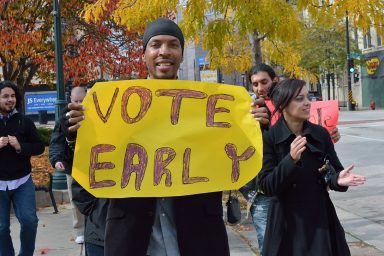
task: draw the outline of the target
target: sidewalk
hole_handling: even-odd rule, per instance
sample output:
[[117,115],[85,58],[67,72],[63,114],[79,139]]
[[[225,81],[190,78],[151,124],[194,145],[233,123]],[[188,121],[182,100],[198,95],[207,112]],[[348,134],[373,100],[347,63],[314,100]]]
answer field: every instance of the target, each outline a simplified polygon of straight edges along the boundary
[[[375,230],[375,232],[366,232],[368,228],[373,228],[367,225],[365,228],[362,226],[356,227],[356,225],[350,225],[353,223],[350,223],[352,219],[350,214],[336,207],[337,213],[346,233],[346,239],[350,249],[352,256],[384,256],[384,250],[380,250],[374,246],[367,244],[372,242],[369,238],[368,242],[364,241],[357,237],[365,237],[360,235],[361,233],[365,233],[365,235],[371,237],[381,235],[383,235],[384,230]],[[243,213],[242,220],[240,224],[235,225],[227,226],[227,230],[229,230],[236,233],[238,237],[244,241],[248,245],[252,252],[252,253],[245,255],[259,255],[258,246],[255,230],[250,215],[247,220],[244,211]],[[231,249],[231,255],[242,255],[240,254],[232,253]],[[230,246],[233,247],[232,241],[230,241]],[[356,233],[359,229],[360,234]],[[380,225],[377,225],[377,228],[380,228]],[[381,245],[380,241],[379,243],[373,243]]]
[[[53,214],[53,207],[40,208],[37,213],[39,219],[36,243],[35,255],[69,256],[85,255],[84,252],[80,254],[82,250],[82,246],[75,243],[74,240],[75,237],[72,231],[72,212],[69,204],[59,204],[58,206],[59,214]],[[19,223],[14,215],[11,215],[11,234],[14,245],[15,251],[19,251],[20,242],[18,237],[20,229]]]
[[[72,221],[70,205],[68,204],[58,205],[59,213],[57,214],[53,214],[53,207],[48,207],[39,209],[38,214],[39,222],[36,243],[35,255],[70,256],[74,256],[85,255],[84,250],[81,245],[76,244],[74,241],[74,235],[72,231]],[[243,239],[233,228],[227,227],[230,244],[231,255],[236,256],[244,256],[255,255],[247,240]],[[18,237],[20,228],[19,224],[15,216],[11,215],[11,234],[16,252],[19,250],[20,242]]]
[[[74,242],[74,237],[71,226],[71,212],[69,204],[58,205],[59,209],[59,214],[53,214],[53,207],[41,208],[38,212],[39,222],[35,255],[70,256],[75,256],[84,255],[84,251],[82,247]],[[255,231],[250,219],[246,219],[244,214],[241,223],[237,225],[227,226],[231,255],[236,256],[247,256],[258,255],[258,246]],[[352,256],[384,256],[384,252],[349,234],[351,226],[347,224],[345,226],[347,241],[351,251]],[[19,251],[19,239],[18,237],[20,228],[17,219],[11,215],[11,233],[16,251]],[[338,209],[339,216],[342,222],[348,222],[349,216]]]

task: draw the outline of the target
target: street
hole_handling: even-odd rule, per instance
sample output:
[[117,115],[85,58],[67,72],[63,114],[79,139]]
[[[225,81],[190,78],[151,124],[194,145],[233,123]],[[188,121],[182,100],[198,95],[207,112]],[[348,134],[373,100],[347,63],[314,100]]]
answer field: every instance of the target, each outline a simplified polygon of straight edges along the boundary
[[384,110],[365,110],[363,111],[341,111],[338,126],[342,136],[341,140],[335,146],[340,160],[345,167],[352,164],[355,165],[354,172],[366,176],[366,183],[360,187],[350,187],[347,193],[330,193],[344,227],[345,231],[358,239],[362,240],[384,252],[384,188],[383,184],[384,178]]

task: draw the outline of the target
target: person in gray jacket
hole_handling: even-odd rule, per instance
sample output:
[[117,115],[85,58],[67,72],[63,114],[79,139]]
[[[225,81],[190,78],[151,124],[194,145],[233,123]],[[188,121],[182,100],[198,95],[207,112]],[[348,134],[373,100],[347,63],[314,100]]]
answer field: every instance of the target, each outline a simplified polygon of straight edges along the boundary
[[[68,191],[69,198],[72,210],[72,225],[76,236],[75,241],[76,243],[80,244],[84,243],[84,224],[85,220],[84,215],[80,212],[76,206],[72,201],[72,194],[70,188],[73,180],[71,175],[72,171],[73,154],[73,150],[70,149],[66,141],[65,136],[61,129],[59,122],[56,122],[51,138],[49,149],[49,159],[51,164],[56,170],[63,171],[66,175]],[[74,103],[81,103],[84,98],[86,94],[86,90],[82,87],[74,87],[71,91],[70,100]]]

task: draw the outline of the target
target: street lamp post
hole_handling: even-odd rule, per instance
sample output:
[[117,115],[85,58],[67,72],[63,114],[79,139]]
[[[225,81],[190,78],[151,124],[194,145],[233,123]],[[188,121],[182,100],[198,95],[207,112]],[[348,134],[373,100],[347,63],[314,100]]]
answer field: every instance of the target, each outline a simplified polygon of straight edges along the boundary
[[346,37],[347,55],[347,67],[348,85],[348,109],[349,111],[354,110],[353,106],[352,105],[353,98],[352,89],[351,74],[349,68],[350,70],[350,62],[351,58],[350,54],[350,50],[349,31],[349,25],[348,16],[348,12],[346,12]]
[[[53,3],[54,28],[55,57],[56,71],[56,88],[57,94],[56,107],[55,118],[57,122],[60,118],[60,114],[66,105],[67,103],[65,97],[63,66],[62,46],[61,35],[61,28],[60,0],[54,0]],[[62,171],[55,170],[53,175],[52,186],[55,189],[67,189],[66,176]]]
[[60,4],[60,0],[54,0],[53,4],[54,26],[55,59],[56,67],[56,88],[57,94],[56,109],[56,113],[55,117],[57,121],[61,113],[67,103],[65,99],[64,79],[63,68],[62,42],[61,37],[62,33],[61,32],[61,23]]

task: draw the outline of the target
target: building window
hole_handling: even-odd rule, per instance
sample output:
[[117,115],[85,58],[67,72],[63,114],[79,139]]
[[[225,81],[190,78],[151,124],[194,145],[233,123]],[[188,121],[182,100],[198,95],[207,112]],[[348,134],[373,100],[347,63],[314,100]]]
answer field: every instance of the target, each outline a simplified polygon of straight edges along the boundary
[[371,36],[370,30],[367,31],[369,32],[365,35],[364,36],[363,44],[364,48],[368,48],[372,47]]
[[381,36],[377,36],[377,46],[382,46],[382,37]]

